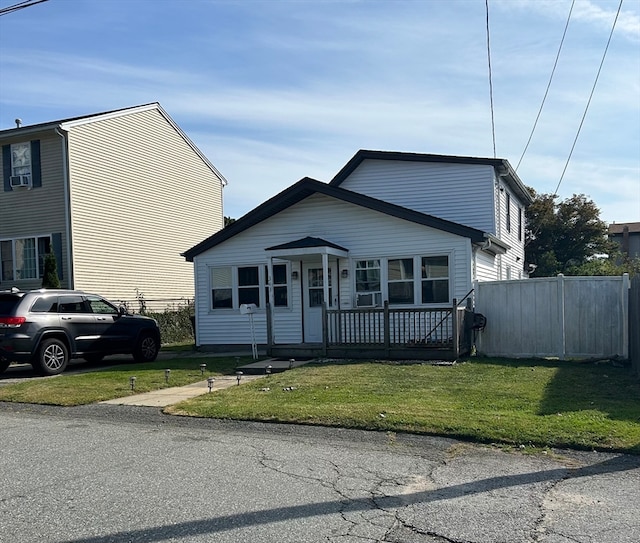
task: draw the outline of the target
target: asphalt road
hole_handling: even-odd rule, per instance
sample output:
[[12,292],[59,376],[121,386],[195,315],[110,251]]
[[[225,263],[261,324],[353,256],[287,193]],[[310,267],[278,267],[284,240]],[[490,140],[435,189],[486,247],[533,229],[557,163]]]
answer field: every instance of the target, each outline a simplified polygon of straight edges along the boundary
[[637,543],[640,539],[640,457],[589,452],[555,451],[547,455],[527,455],[444,439],[334,429],[168,417],[153,408],[100,405],[65,408],[0,403],[0,539],[2,543],[220,542],[281,543],[324,542],[347,543],[385,542],[406,543],[428,542]]

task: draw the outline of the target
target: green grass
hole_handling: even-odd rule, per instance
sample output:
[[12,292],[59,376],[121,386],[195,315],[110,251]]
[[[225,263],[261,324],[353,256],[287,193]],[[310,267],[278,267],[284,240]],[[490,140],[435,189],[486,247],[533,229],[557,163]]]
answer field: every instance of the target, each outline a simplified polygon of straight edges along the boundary
[[210,395],[201,396],[167,408],[167,412],[190,416],[312,424],[450,436],[483,442],[542,447],[548,446],[621,451],[640,454],[640,383],[632,377],[627,369],[565,362],[519,361],[475,359],[455,366],[403,365],[360,363],[322,366],[310,365]]
[[[173,359],[142,364],[122,364],[102,370],[70,375],[62,375],[45,379],[31,380],[16,384],[0,387],[0,401],[46,404],[51,405],[71,406],[88,404],[166,388],[185,385],[206,379],[206,377],[232,373],[237,363],[236,357],[224,357],[200,358],[191,357]],[[136,376],[135,390],[131,390],[129,377]],[[202,362],[207,364],[206,372],[203,377],[199,366]],[[169,381],[164,378],[166,368],[171,369]],[[251,361],[250,357],[240,359],[241,363]]]
[[[572,362],[507,360],[475,358],[452,366],[410,365],[375,363],[312,364],[192,399],[164,409],[168,413],[190,416],[309,424],[447,436],[530,448],[561,447],[617,451],[640,454],[640,383],[626,368]],[[85,404],[171,386],[178,386],[202,380],[198,364],[207,363],[206,375],[232,374],[236,365],[236,357],[216,358],[184,357],[149,364],[125,365],[94,372],[37,380],[0,387],[0,401],[69,405]],[[129,378],[137,376],[135,392],[129,389]],[[170,383],[165,383],[164,368],[171,368]]]

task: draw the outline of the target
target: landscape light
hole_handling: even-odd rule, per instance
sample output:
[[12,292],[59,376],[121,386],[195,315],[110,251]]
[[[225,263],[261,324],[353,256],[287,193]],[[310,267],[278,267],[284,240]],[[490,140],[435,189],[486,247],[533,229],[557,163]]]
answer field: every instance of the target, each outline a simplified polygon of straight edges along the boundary
[[209,394],[212,390],[212,389],[215,379],[212,377],[208,377],[207,382],[208,387],[209,391]]
[[203,375],[206,369],[206,364],[202,363],[201,365],[200,363],[200,367],[201,375]]
[[171,371],[170,369],[165,369],[164,374],[165,372],[165,380],[168,384]]
[[294,362],[295,364],[295,360],[294,358],[290,358],[292,359],[289,359],[289,369],[292,369],[293,367]]
[[241,378],[243,374],[243,372],[241,371],[237,371],[236,374],[237,381],[237,385],[240,385]]
[[134,391],[135,387],[136,377],[135,376],[131,376],[129,379],[129,383],[132,391],[133,389]]
[[265,372],[267,376],[271,376],[270,375],[272,371],[272,367],[273,366],[269,365],[265,367]]

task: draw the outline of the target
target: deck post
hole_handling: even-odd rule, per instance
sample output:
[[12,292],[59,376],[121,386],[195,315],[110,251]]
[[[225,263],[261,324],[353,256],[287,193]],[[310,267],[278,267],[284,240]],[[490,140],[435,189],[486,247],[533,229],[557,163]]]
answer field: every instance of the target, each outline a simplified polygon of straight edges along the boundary
[[460,344],[459,346],[460,339],[460,335],[458,319],[458,305],[457,300],[456,298],[453,299],[452,316],[453,338],[453,355],[455,361],[459,357],[460,349]]
[[271,304],[267,302],[266,307],[267,333],[267,355],[270,356],[272,355],[273,339],[273,324],[272,319]]
[[322,328],[323,346],[322,351],[323,349],[323,356],[327,357],[328,347],[328,319],[327,304],[323,300],[322,305]]
[[390,319],[389,304],[388,300],[385,300],[383,310],[383,315],[384,337],[384,347],[386,356],[390,356]]

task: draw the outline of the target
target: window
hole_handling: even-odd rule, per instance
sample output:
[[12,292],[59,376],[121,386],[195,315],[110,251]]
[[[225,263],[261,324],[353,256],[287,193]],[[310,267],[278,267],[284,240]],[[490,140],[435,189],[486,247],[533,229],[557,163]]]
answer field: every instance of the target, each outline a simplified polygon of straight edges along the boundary
[[237,269],[238,279],[238,301],[239,305],[246,304],[255,304],[258,308],[260,305],[260,293],[259,270],[258,266],[251,266],[249,267],[240,267]]
[[[274,301],[273,305],[276,307],[288,307],[288,285],[287,264],[273,264],[273,274],[274,276],[273,281]],[[269,303],[269,290],[268,286],[269,282],[268,267],[265,267],[265,277],[267,278],[266,293],[266,299]]]
[[100,297],[88,297],[88,302],[92,312],[96,314],[109,314],[114,315],[119,313],[117,308],[113,305]]
[[388,262],[388,298],[390,304],[414,304],[414,287],[413,258],[407,258],[405,259],[390,259]]
[[356,261],[356,306],[368,306],[381,305],[382,301],[381,286],[380,260],[375,259],[373,260],[360,260]]
[[521,207],[518,207],[518,240],[522,242],[523,226],[523,211]]
[[[308,284],[309,306],[312,307],[321,307],[324,300],[324,281],[323,268],[310,268],[308,271]],[[332,283],[331,268],[328,268],[329,305],[330,307],[333,298],[332,289]]]
[[52,250],[51,237],[47,236],[0,241],[0,262],[1,272],[0,277],[2,281],[26,280],[42,278],[44,274],[44,261],[45,255]]
[[434,257],[422,257],[421,270],[421,279],[422,303],[445,303],[449,301],[449,269],[447,256],[436,256]]
[[31,176],[32,171],[31,160],[31,146],[30,142],[11,144],[11,175],[13,176],[26,175]]
[[66,296],[64,297],[60,297],[59,302],[59,313],[89,313],[89,310],[86,306],[85,302],[81,296]]
[[212,298],[212,309],[225,308],[233,308],[232,295],[232,267],[224,267],[222,268],[213,268],[211,272]]
[[507,193],[506,196],[506,224],[507,232],[511,232],[511,198],[509,193]]

